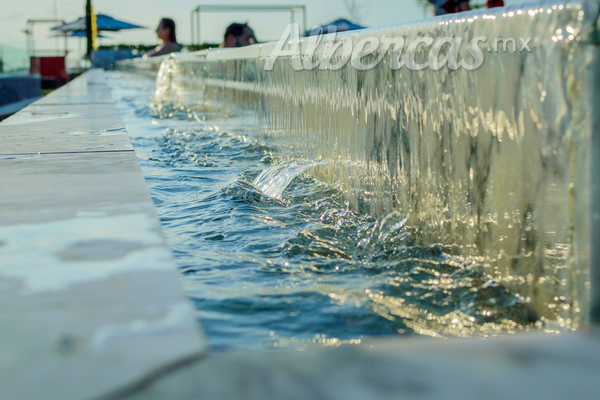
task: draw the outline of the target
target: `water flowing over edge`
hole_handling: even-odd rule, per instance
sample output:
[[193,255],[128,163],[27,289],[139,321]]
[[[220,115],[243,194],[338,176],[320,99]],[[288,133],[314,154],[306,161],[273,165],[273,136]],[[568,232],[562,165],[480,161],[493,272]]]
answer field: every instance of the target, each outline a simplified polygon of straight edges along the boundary
[[311,162],[300,160],[292,160],[290,161],[277,163],[265,169],[253,180],[252,185],[266,195],[280,200],[284,191],[293,179],[304,172],[313,167],[326,164],[325,162]]
[[[292,71],[290,59],[277,60],[274,70],[266,73],[262,67],[273,45],[264,45],[235,57],[222,57],[219,50],[174,57],[162,64],[156,85],[163,101],[191,110],[207,110],[222,117],[244,115],[260,129],[263,138],[312,159],[332,161],[310,171],[321,180],[338,184],[354,209],[381,215],[394,209],[404,210],[427,244],[442,243],[466,263],[476,261],[483,271],[524,297],[540,315],[572,329],[587,322],[589,290],[589,185],[590,117],[589,98],[588,73],[590,34],[597,21],[598,5],[596,1],[535,3],[468,13],[468,24],[451,16],[350,34],[353,44],[366,36],[439,37],[511,36],[532,38],[530,53],[489,54],[480,69],[473,71],[390,70],[387,58],[369,72],[345,68],[338,71]],[[573,38],[556,40],[557,31],[576,32]]]

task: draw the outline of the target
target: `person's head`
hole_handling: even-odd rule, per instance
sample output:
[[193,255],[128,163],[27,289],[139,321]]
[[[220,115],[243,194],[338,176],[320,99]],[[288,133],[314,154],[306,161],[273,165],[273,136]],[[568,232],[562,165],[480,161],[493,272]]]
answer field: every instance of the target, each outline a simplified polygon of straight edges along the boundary
[[172,19],[168,18],[163,18],[159,23],[156,29],[156,33],[159,39],[160,39],[165,43],[172,42],[177,43],[176,36],[176,32],[175,23]]
[[223,47],[240,47],[250,45],[258,43],[257,42],[255,35],[252,29],[247,24],[233,23],[227,27],[225,32],[224,37]]

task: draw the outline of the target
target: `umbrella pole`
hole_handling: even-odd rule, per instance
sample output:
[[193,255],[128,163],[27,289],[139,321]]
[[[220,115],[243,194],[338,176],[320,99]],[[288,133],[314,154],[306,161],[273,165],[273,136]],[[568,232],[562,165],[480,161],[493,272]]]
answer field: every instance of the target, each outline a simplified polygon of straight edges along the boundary
[[91,62],[92,60],[93,41],[92,34],[92,27],[91,4],[91,0],[86,0],[86,6],[85,10],[86,12],[85,16],[86,26],[86,33],[87,43],[86,56]]

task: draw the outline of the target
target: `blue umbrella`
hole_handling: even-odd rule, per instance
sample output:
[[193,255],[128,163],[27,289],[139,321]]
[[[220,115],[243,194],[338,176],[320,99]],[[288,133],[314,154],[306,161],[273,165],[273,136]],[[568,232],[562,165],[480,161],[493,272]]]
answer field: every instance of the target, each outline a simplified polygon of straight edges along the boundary
[[[84,31],[69,31],[62,33],[58,33],[52,36],[55,37],[63,37],[66,32],[66,36],[71,37],[86,37],[86,32]],[[97,36],[99,38],[106,38],[107,36],[100,33],[98,33]]]
[[[97,14],[96,19],[97,31],[117,31],[127,29],[145,28],[145,27],[114,19],[114,18],[104,14]],[[67,31],[81,31],[85,32],[86,26],[85,17],[81,17],[73,22],[61,25],[51,28],[52,30]]]
[[366,28],[366,27],[356,24],[346,19],[338,19],[328,24],[318,27],[314,28],[310,31],[306,31],[306,36],[318,35],[320,33],[326,34],[332,32],[338,32],[362,29]]

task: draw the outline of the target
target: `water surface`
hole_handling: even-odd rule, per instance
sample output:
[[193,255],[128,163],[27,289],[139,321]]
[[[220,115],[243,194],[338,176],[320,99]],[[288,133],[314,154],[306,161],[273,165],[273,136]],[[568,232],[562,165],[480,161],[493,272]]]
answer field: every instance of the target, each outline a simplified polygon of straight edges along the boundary
[[221,120],[209,114],[174,109],[159,113],[151,105],[150,95],[154,89],[154,81],[140,76],[111,73],[109,79],[115,100],[129,132],[168,241],[184,279],[185,289],[195,304],[198,316],[213,346],[218,349],[284,346],[301,348],[309,343],[332,345],[359,343],[367,336],[421,334],[440,337],[449,336],[493,335],[541,326],[522,299],[476,271],[476,265],[463,263],[442,246],[421,246],[418,230],[406,225],[407,217],[400,209],[377,218],[353,211],[333,181],[327,184],[311,178],[310,171],[317,163],[297,157],[282,157],[275,148],[259,141],[256,130],[235,117]]

